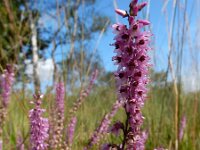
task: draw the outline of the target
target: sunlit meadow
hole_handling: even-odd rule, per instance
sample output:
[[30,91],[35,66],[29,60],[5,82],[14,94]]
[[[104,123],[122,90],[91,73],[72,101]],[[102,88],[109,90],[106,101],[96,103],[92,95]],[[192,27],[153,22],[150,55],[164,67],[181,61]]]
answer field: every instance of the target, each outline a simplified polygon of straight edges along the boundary
[[199,10],[200,0],[162,0],[158,1],[154,0],[104,0],[100,1],[92,0],[53,0],[47,1],[19,0],[15,1],[9,0],[1,0],[0,5],[0,129],[0,150],[200,150],[200,122],[199,115],[200,79],[199,66],[200,60],[199,29],[200,14]]

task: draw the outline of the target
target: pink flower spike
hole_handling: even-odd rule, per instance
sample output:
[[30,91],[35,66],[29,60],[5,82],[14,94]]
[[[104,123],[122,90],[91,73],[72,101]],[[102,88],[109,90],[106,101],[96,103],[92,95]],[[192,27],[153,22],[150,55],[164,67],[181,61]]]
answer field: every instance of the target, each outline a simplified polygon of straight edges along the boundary
[[184,115],[181,120],[180,124],[179,137],[180,142],[181,141],[183,137],[185,128],[186,126],[186,116]]
[[12,86],[14,82],[14,73],[13,69],[11,65],[7,65],[5,70],[4,71],[2,75],[0,75],[0,84],[1,92],[0,96],[2,97],[2,103],[3,107],[7,108],[8,106],[12,89]]
[[65,90],[64,83],[61,82],[57,84],[56,87],[56,103],[57,111],[62,115],[60,116],[64,117],[64,102]]
[[43,114],[45,110],[43,109],[41,109],[41,104],[42,102],[41,97],[42,99],[42,95],[38,94],[36,95],[34,95],[35,101],[34,100],[35,106],[35,107],[29,111],[30,127],[30,134],[31,150],[46,150],[48,146],[48,144],[46,142],[49,136],[49,123],[47,118],[43,118],[42,115]]
[[119,9],[115,9],[115,12],[121,16],[123,17],[127,17],[128,15],[126,11],[124,10]]
[[75,128],[77,122],[77,118],[76,117],[72,117],[68,125],[67,130],[67,142],[70,147],[72,146],[74,136]]
[[[126,29],[122,30],[118,30],[118,31],[114,38],[115,42],[114,44],[115,48],[114,52],[117,53],[112,59],[118,67],[117,71],[115,74],[117,82],[118,93],[118,99],[121,99],[125,103],[124,107],[127,115],[126,126],[124,126],[124,133],[126,133],[124,140],[122,144],[122,149],[126,149],[143,150],[145,149],[145,143],[147,138],[147,134],[141,131],[141,127],[143,123],[144,118],[141,110],[146,100],[146,96],[148,91],[147,88],[148,78],[149,72],[148,74],[149,60],[148,51],[151,49],[149,44],[151,35],[150,33],[142,29],[145,25],[149,25],[151,22],[144,20],[137,20],[136,16],[141,9],[147,5],[146,3],[137,4],[138,0],[132,0],[129,6],[129,13],[121,10],[116,10],[116,12],[122,16],[128,15],[129,26],[126,26]],[[117,133],[120,131],[120,124],[115,124],[113,128],[112,127],[112,132]]]

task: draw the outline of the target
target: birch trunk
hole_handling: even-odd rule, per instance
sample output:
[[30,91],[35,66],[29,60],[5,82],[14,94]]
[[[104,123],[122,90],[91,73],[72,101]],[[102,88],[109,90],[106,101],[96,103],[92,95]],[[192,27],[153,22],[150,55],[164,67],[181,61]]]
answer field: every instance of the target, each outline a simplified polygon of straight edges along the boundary
[[35,24],[33,20],[32,15],[30,17],[31,29],[32,35],[31,39],[32,49],[32,53],[33,69],[33,79],[35,92],[39,91],[40,89],[40,83],[38,71],[38,60],[39,58],[38,53],[37,38],[37,30]]

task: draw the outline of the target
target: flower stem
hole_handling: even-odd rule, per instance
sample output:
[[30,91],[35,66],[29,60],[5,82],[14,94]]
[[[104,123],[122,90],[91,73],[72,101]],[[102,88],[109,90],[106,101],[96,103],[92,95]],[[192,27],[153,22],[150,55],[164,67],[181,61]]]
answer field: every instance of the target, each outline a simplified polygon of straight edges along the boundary
[[128,128],[128,125],[129,115],[130,114],[126,113],[127,115],[126,123],[125,124],[125,128],[123,129],[124,137],[122,145],[122,150],[124,150],[126,142],[126,138],[128,130],[127,132]]

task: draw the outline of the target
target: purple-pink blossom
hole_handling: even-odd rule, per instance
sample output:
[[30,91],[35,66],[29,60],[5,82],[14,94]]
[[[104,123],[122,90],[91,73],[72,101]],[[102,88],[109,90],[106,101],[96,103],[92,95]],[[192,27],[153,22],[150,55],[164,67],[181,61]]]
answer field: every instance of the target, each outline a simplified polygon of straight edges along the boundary
[[[128,25],[117,23],[112,26],[115,34],[117,35],[114,37],[115,43],[112,45],[116,47],[114,51],[117,54],[112,59],[118,67],[117,71],[114,73],[117,81],[118,95],[119,99],[125,101],[125,109],[127,116],[128,122],[127,126],[127,130],[124,135],[128,137],[123,140],[127,139],[126,144],[128,149],[133,149],[143,150],[147,136],[148,135],[140,131],[141,126],[143,122],[144,118],[142,115],[141,110],[145,102],[147,95],[147,88],[146,86],[149,80],[148,75],[149,59],[150,59],[147,53],[151,48],[149,46],[150,41],[151,33],[143,30],[144,26],[151,24],[149,21],[145,20],[136,19],[137,13],[148,4],[145,2],[138,5],[137,0],[132,0],[129,6],[130,6],[129,14],[125,11],[117,9],[116,13],[124,17],[128,17]],[[125,12],[127,13],[125,16]]]
[[60,149],[64,147],[64,144],[62,140],[63,139],[64,123],[64,109],[65,111],[64,102],[65,90],[64,83],[62,82],[58,83],[57,83],[56,87],[56,91],[55,108],[54,115],[51,120],[50,125],[50,147],[53,149]]
[[182,140],[184,133],[184,132],[186,125],[186,117],[184,114],[183,116],[180,123],[179,137],[179,140]]
[[122,122],[118,121],[116,122],[110,127],[109,131],[114,134],[118,136],[120,132],[120,130],[124,130],[124,126]]
[[35,107],[29,111],[30,123],[30,135],[31,149],[34,150],[43,150],[47,149],[48,144],[46,142],[47,139],[49,135],[48,136],[49,126],[48,119],[42,117],[43,112],[45,112],[45,110],[40,108],[42,95],[38,94],[39,95],[34,95],[35,101],[34,100]]
[[99,126],[94,132],[90,139],[87,148],[86,146],[84,150],[86,150],[90,148],[94,145],[98,143],[101,137],[102,136],[106,133],[109,132],[109,126],[111,122],[111,120],[114,116],[118,110],[123,104],[123,102],[121,101],[116,101],[113,105],[111,112],[107,113],[102,120]]
[[14,81],[14,74],[13,69],[11,65],[7,65],[6,68],[3,73],[0,77],[0,83],[1,91],[2,103],[3,107],[7,107],[9,102],[9,97],[11,93],[11,89]]
[[115,12],[123,17],[127,17],[128,15],[126,11],[125,10],[117,9],[116,8]]
[[92,74],[89,85],[88,86],[85,90],[81,90],[79,98],[77,100],[73,105],[73,107],[71,111],[70,109],[71,116],[73,116],[81,105],[86,97],[90,94],[91,91],[93,86],[98,74],[98,70],[95,70]]
[[17,139],[17,146],[16,146],[18,150],[24,150],[24,142],[22,137],[21,134],[18,134]]
[[59,113],[62,113],[60,114],[63,118],[64,116],[64,100],[65,92],[64,83],[61,82],[57,84],[56,87],[56,108]]
[[105,143],[107,144],[104,144],[101,146],[101,150],[121,150],[121,148],[115,144],[111,144]]
[[77,121],[77,118],[76,117],[72,117],[67,128],[67,143],[70,147],[71,146],[73,141],[75,129]]
[[[0,75],[0,93],[1,91],[0,96],[1,96],[0,101],[0,138],[2,135],[4,122],[7,114],[7,108],[9,103],[9,99],[11,94],[11,91],[14,80],[14,74],[13,67],[11,65],[7,65],[5,70],[4,70],[2,75]],[[0,150],[4,149],[3,148],[3,142],[1,138],[0,140]]]
[[145,143],[147,139],[147,133],[145,132],[143,132],[137,135],[133,135],[135,134],[133,132],[129,132],[128,134],[127,147],[126,149],[129,150],[144,150],[145,148]]

